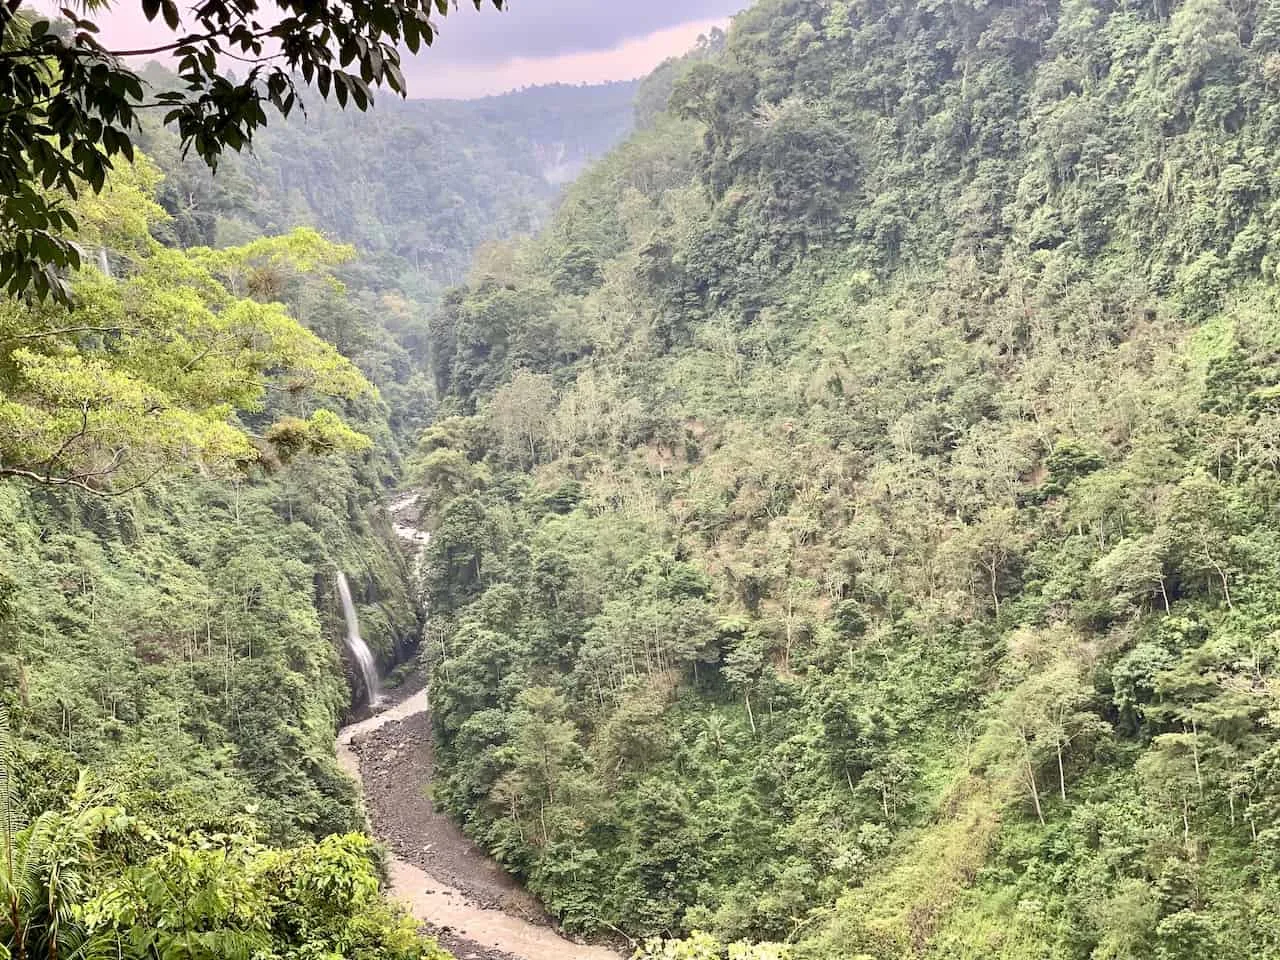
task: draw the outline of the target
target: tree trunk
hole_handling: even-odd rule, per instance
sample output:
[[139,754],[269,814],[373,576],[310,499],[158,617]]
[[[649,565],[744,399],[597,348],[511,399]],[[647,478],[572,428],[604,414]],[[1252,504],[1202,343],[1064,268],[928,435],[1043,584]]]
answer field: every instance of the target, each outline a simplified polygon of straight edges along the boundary
[[[14,944],[13,953],[15,960],[25,960],[25,932],[21,924],[21,916],[19,912],[18,900],[16,891],[11,895],[10,904],[10,922],[13,929]],[[10,881],[18,880],[14,874],[11,860],[10,867]]]
[[1198,792],[1201,798],[1203,798],[1204,792],[1204,786],[1199,756],[1198,745],[1198,733],[1195,721],[1192,719],[1192,735],[1193,763],[1197,780]]
[[1046,821],[1043,815],[1042,807],[1034,770],[1029,750],[1025,750],[1025,773],[1035,809],[1039,822],[1044,825]]
[[1224,592],[1224,597],[1229,610],[1234,610],[1233,604],[1229,589],[1228,580],[1224,570],[1213,557],[1206,552],[1206,556],[1212,566],[1219,576]]
[[1189,800],[1184,790],[1182,808],[1182,815],[1184,827],[1184,848],[1189,856],[1192,852],[1190,838],[1189,815]]
[[1056,746],[1057,761],[1060,783],[1060,791],[1061,799],[1065,802],[1067,798],[1065,787],[1065,781],[1062,744],[1060,740]]
[[18,10],[22,4],[22,0],[8,0],[0,6],[0,46],[2,46],[6,36],[10,22],[16,17]]

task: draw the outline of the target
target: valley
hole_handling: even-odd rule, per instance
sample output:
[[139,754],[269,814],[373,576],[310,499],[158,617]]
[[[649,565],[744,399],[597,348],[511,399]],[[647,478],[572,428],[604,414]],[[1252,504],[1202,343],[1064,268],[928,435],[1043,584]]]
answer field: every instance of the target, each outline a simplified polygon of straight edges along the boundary
[[425,688],[363,721],[343,729],[338,738],[338,759],[344,770],[361,784],[375,834],[387,844],[393,857],[389,865],[392,896],[408,904],[411,912],[461,960],[613,960],[621,955],[605,948],[581,945],[557,935],[539,904],[495,863],[462,834],[456,823],[437,810],[423,792],[430,787],[433,768],[428,696]]
[[[1278,960],[1280,947],[1280,181],[1280,7],[1268,0],[1179,0],[1142,6],[1101,0],[758,0],[635,83],[551,84],[475,101],[403,100],[402,52],[427,43],[446,5],[317,3],[256,35],[243,8],[210,0],[173,73],[98,50],[92,4],[79,25],[0,3],[0,564],[0,958],[7,960],[573,960]],[[159,31],[184,12],[158,0],[140,12]],[[257,72],[224,70],[224,50],[249,58]],[[570,15],[547,42],[575,42]]]

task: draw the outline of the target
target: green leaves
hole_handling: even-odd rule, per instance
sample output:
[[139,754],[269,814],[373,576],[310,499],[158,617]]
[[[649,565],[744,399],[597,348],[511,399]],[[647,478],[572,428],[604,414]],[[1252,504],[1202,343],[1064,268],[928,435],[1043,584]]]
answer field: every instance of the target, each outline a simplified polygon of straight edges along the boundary
[[[1276,893],[1277,735],[1280,455],[1276,274],[1280,178],[1261,159],[1276,149],[1277,26],[1266,14],[1210,0],[1122,10],[1085,2],[957,8],[765,0],[738,17],[720,54],[667,67],[672,110],[572,187],[547,231],[478,260],[471,283],[448,297],[431,331],[438,390],[471,418],[446,420],[425,436],[418,474],[440,521],[430,563],[443,800],[567,917],[636,931],[713,929],[718,941],[682,945],[718,956],[735,937],[795,938],[802,956],[1140,958],[1206,951],[1265,956],[1279,942],[1268,912]],[[576,771],[565,738],[517,697],[547,690],[564,699],[587,763]],[[701,605],[647,559],[667,552],[709,580]]]
[[[48,20],[6,19],[0,24],[0,205],[0,289],[70,303],[66,274],[79,266],[71,239],[76,224],[59,215],[60,198],[35,190],[55,188],[74,198],[82,186],[99,193],[116,159],[132,160],[138,128],[136,112],[145,99],[142,84],[123,58],[134,51],[109,50],[99,42],[92,11],[83,15],[69,8],[61,12],[72,28],[69,33],[52,30]],[[225,150],[241,151],[267,122],[266,105],[287,116],[299,100],[294,78],[299,74],[327,99],[332,92],[340,105],[366,110],[372,103],[374,88],[383,87],[403,96],[407,93],[397,45],[403,41],[412,51],[433,39],[427,10],[418,0],[352,5],[333,1],[299,7],[285,0],[273,3],[278,20],[260,16],[256,7],[215,0],[191,12],[190,32],[147,53],[175,53],[184,89],[157,92],[156,101],[170,106],[163,122],[176,125],[183,144],[214,169]],[[176,0],[140,0],[147,21],[161,20],[175,34],[183,24]],[[219,67],[219,55],[231,52],[252,65],[243,79],[235,79]],[[437,13],[445,16],[449,4],[436,4]],[[472,0],[478,10],[485,0]]]
[[[86,274],[77,285],[82,304],[77,312],[12,302],[0,306],[0,350],[8,370],[0,398],[0,475],[105,494],[132,489],[170,471],[199,467],[223,474],[259,460],[263,450],[249,432],[229,421],[236,410],[260,410],[269,388],[285,388],[298,398],[309,393],[349,400],[372,389],[359,372],[332,347],[301,326],[281,304],[268,302],[285,276],[319,272],[351,254],[308,230],[221,251],[197,250],[187,254],[159,249],[146,234],[150,212],[146,180],[121,177],[120,187],[101,203],[97,198],[82,200],[86,228],[125,251],[131,244],[136,252],[131,275],[119,282]],[[329,410],[317,410],[291,427],[268,428],[266,443],[288,434],[290,454],[363,451],[370,442]],[[127,223],[137,232],[131,238],[119,231]]]
[[[0,948],[28,955],[109,955],[137,960],[159,957],[180,960],[244,960],[266,954],[289,956],[377,956],[397,960],[447,960],[432,942],[419,937],[411,923],[380,899],[372,841],[361,835],[339,835],[289,849],[273,849],[236,834],[198,834],[166,842],[142,825],[129,823],[130,844],[115,846],[98,826],[105,821],[101,811],[79,807],[67,814],[45,813],[21,838],[21,855],[33,868],[24,881],[36,885],[32,905],[38,911],[23,928],[13,929],[9,910],[0,921]],[[4,886],[0,892],[26,895],[15,887]]]

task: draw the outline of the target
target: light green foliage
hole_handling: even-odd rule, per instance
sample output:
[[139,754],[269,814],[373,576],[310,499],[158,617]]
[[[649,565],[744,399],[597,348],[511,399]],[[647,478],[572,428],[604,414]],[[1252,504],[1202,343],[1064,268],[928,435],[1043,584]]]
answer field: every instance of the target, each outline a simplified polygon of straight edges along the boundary
[[335,836],[285,850],[271,849],[234,835],[195,835],[165,840],[115,808],[87,806],[82,798],[69,812],[41,814],[31,825],[4,836],[15,868],[0,867],[4,916],[0,921],[0,943],[7,957],[168,957],[198,960],[271,956],[298,958],[321,956],[407,960],[448,960],[432,941],[420,938],[412,921],[391,909],[380,896],[372,845],[362,835]]
[[0,954],[11,957],[394,957],[438,960],[442,955],[382,901],[373,852],[352,785],[333,758],[333,732],[352,701],[338,650],[344,627],[333,584],[337,569],[348,573],[367,640],[385,665],[402,658],[419,628],[403,559],[380,504],[394,453],[386,407],[355,364],[308,326],[313,319],[341,319],[352,341],[369,338],[368,319],[334,275],[353,253],[308,229],[219,249],[165,249],[146,233],[164,221],[152,200],[158,173],[142,158],[97,197],[81,201],[82,236],[104,243],[109,275],[91,265],[73,279],[76,308],[0,303],[1,469],[12,475],[0,488],[0,707],[12,715],[13,731],[4,730],[0,783],[4,788],[5,882]]
[[[307,392],[351,400],[371,389],[354,365],[297,321],[279,300],[284,273],[307,274],[339,263],[349,252],[306,230],[221,251],[163,249],[146,235],[146,227],[163,216],[144,191],[154,188],[154,176],[127,177],[96,201],[85,223],[103,222],[102,243],[113,242],[113,257],[129,252],[127,274],[118,281],[91,268],[74,288],[79,301],[74,311],[58,305],[5,302],[0,314],[0,473],[39,483],[110,492],[140,486],[161,475],[197,467],[220,474],[259,460],[265,445],[232,416],[266,410],[268,390],[288,391],[301,412]],[[300,449],[367,450],[370,441],[325,410],[266,428],[264,440],[282,440],[288,454]],[[104,227],[120,209],[114,235]]]
[[1274,862],[1277,568],[1276,181],[1278,23],[1271,10],[1212,2],[1114,8],[1086,2],[939,6],[764,0],[736,19],[723,47],[666,67],[672,106],[573,186],[546,232],[479,259],[467,286],[447,296],[431,332],[433,374],[448,416],[426,435],[419,461],[435,524],[428,571],[441,801],[572,926],[665,937],[711,931],[665,950],[720,956],[733,940],[788,942],[799,957],[1123,958],[1278,955]]
[[21,767],[6,712],[0,707],[0,955],[17,960],[48,957],[183,958],[193,960],[271,956],[295,958],[322,956],[448,960],[432,943],[419,937],[412,922],[389,908],[380,896],[373,845],[364,835],[334,835],[285,850],[271,849],[243,835],[198,833],[164,836],[109,803],[109,797],[82,776],[66,807],[42,811],[27,822],[19,812],[25,805],[18,783]]
[[791,953],[787,947],[774,944],[754,945],[740,942],[724,947],[706,933],[695,932],[686,940],[668,940],[650,939],[635,953],[634,960],[720,960],[727,956],[728,960],[789,960]]
[[446,960],[447,955],[417,934],[414,922],[390,909],[380,897],[372,846],[365,836],[353,834],[277,851],[234,836],[197,836],[149,845],[158,849],[142,853],[81,909],[89,934],[117,955],[144,957],[163,956],[197,960],[271,955],[289,959],[320,956],[406,960]]

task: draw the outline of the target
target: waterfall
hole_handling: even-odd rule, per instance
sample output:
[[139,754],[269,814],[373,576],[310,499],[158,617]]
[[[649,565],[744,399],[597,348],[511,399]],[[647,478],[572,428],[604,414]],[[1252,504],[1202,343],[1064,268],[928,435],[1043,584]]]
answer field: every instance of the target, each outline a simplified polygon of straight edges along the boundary
[[106,246],[100,246],[98,253],[98,265],[101,272],[108,278],[112,278],[113,274],[111,268]]
[[347,579],[343,571],[338,571],[336,575],[337,587],[342,605],[347,629],[346,643],[361,670],[369,705],[376,707],[381,700],[381,694],[376,663],[372,653],[360,634],[358,618]]

